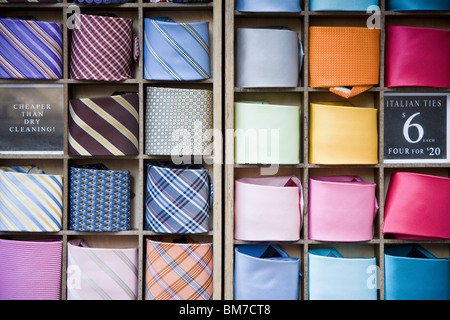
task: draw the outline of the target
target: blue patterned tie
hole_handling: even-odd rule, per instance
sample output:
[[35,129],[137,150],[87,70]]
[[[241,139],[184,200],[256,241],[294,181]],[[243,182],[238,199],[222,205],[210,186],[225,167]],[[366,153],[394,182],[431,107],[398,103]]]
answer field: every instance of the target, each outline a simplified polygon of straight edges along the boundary
[[145,79],[156,80],[201,80],[210,78],[209,39],[209,35],[208,22],[184,23],[177,23],[169,19],[163,19],[147,18],[144,20],[145,26],[145,31],[144,38],[145,42],[144,49],[144,75]]

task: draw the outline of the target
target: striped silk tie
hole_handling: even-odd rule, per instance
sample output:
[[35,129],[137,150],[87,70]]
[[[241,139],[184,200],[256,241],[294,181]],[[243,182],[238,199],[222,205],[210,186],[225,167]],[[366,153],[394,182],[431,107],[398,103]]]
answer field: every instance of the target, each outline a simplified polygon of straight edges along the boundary
[[137,45],[137,36],[133,34],[132,28],[133,20],[126,18],[102,16],[88,15],[81,14],[74,17],[75,27],[73,31],[72,36],[71,69],[71,78],[76,79],[114,81],[121,81],[132,77],[131,65],[132,57],[136,60],[138,54]]
[[62,70],[62,26],[54,22],[50,22],[5,18],[0,18],[0,78],[9,79],[59,79],[63,77]]
[[209,231],[210,186],[208,171],[202,167],[181,168],[173,167],[162,164],[153,165],[149,164],[147,168],[146,218],[146,229],[162,233],[203,233]]
[[145,26],[144,67],[144,78],[152,80],[200,80],[207,79],[211,77],[210,71],[209,32],[208,22],[184,23],[177,23],[169,19],[146,18],[144,21]]
[[137,300],[138,290],[138,248],[120,249],[98,248],[91,248],[85,241],[78,239],[68,241],[67,294],[67,300]]
[[7,231],[34,232],[52,232],[61,230],[62,226],[63,190],[63,177],[60,175],[52,175],[44,174],[42,170],[33,166],[25,166],[23,167],[0,167],[0,231]]
[[135,93],[117,95],[106,97],[75,99],[70,101],[69,110],[69,146],[68,151],[69,155],[97,156],[110,155],[121,156],[138,154],[139,120],[138,110],[139,108],[139,96]]
[[211,300],[213,291],[213,264],[212,243],[179,243],[163,242],[147,239],[146,273],[145,300]]

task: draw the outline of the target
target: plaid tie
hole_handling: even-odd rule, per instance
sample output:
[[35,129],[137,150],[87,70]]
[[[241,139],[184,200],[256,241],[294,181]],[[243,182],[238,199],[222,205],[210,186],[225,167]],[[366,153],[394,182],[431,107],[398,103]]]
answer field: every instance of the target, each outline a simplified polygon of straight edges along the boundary
[[213,264],[212,243],[179,243],[163,242],[147,239],[146,273],[145,300],[211,300],[213,289]]
[[124,80],[132,77],[131,64],[132,56],[136,60],[138,55],[137,44],[137,36],[133,34],[132,29],[133,20],[125,18],[89,15],[80,14],[76,16],[74,20],[77,27],[73,29],[72,38],[71,67],[71,78],[75,79],[117,81]]
[[212,105],[212,90],[164,88],[148,87],[147,93],[145,152],[149,155],[208,155],[212,153],[210,139],[213,118]]
[[92,248],[85,242],[79,239],[69,240],[68,247],[67,294],[67,300],[137,300],[138,280],[138,248],[122,249]]
[[114,155],[118,156],[138,154],[139,120],[138,112],[139,106],[139,96],[135,93],[117,95],[107,97],[76,99],[70,101],[69,112],[69,155]]
[[155,165],[149,164],[147,168],[146,218],[146,229],[162,233],[203,233],[209,231],[210,186],[208,171],[202,167],[198,166],[193,166],[186,168],[171,167],[162,163]]
[[36,232],[51,232],[61,230],[62,224],[62,198],[63,178],[59,175],[48,175],[38,168],[33,166],[20,166],[16,167],[0,167],[0,231],[7,231]]
[[70,229],[78,231],[121,231],[130,229],[130,202],[131,198],[130,187],[130,171],[109,170],[102,165],[94,166],[74,167],[70,167]]
[[144,21],[145,25],[144,70],[144,78],[154,80],[201,80],[210,78],[209,35],[208,22],[184,23],[177,23],[169,19],[160,19],[146,18]]
[[62,27],[59,23],[28,20],[4,18],[0,18],[0,78],[11,79],[62,79]]

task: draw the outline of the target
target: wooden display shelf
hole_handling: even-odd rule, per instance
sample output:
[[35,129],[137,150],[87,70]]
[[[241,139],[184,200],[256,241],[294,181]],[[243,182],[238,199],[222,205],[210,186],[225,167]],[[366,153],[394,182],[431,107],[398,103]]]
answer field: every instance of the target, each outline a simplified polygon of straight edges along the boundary
[[[208,89],[213,91],[213,125],[215,130],[222,131],[222,68],[222,50],[223,8],[222,0],[216,0],[212,3],[150,3],[140,0],[130,3],[114,5],[79,5],[80,13],[95,14],[110,14],[133,19],[133,30],[138,36],[140,53],[139,58],[132,68],[133,77],[124,81],[114,82],[77,80],[70,78],[70,65],[71,31],[67,26],[68,19],[73,12],[73,3],[69,0],[62,0],[61,3],[52,4],[46,3],[12,3],[0,5],[0,16],[35,16],[38,20],[58,22],[63,25],[63,58],[64,76],[60,80],[0,80],[0,84],[9,83],[53,83],[62,84],[64,88],[64,96],[65,138],[63,155],[0,155],[0,165],[39,165],[46,173],[63,174],[63,226],[61,231],[48,233],[10,232],[0,232],[0,238],[16,239],[57,238],[63,239],[62,292],[61,299],[66,300],[67,241],[74,238],[83,238],[93,247],[103,247],[118,248],[137,247],[139,251],[139,285],[138,300],[145,300],[145,272],[146,238],[161,235],[144,229],[145,210],[146,164],[151,161],[165,160],[170,162],[170,157],[147,156],[144,152],[146,93],[146,88],[152,86]],[[70,99],[86,97],[105,96],[115,91],[135,92],[139,94],[139,154],[134,156],[110,157],[105,156],[97,157],[69,156],[67,135],[68,129],[68,106]],[[212,77],[206,80],[178,82],[147,80],[143,78],[144,52],[143,34],[144,30],[144,18],[163,15],[171,17],[182,22],[191,21],[208,21],[210,33],[211,69]],[[80,232],[69,230],[69,166],[81,163],[103,163],[110,169],[130,170],[132,178],[132,191],[135,195],[131,202],[132,225],[130,230],[118,232]],[[222,300],[222,162],[223,152],[219,144],[215,147],[213,155],[203,157],[202,162],[209,170],[213,183],[214,195],[210,218],[210,229],[207,233],[190,235],[193,240],[213,242],[213,300]]]
[[[225,102],[225,129],[232,131],[234,127],[234,101],[265,100],[278,104],[300,105],[301,109],[301,159],[298,165],[280,165],[277,175],[296,175],[302,182],[305,205],[303,225],[301,231],[300,240],[292,242],[269,242],[279,244],[288,254],[300,258],[300,272],[304,275],[300,280],[299,300],[308,300],[308,251],[315,248],[334,247],[345,257],[375,257],[380,270],[379,276],[378,299],[384,301],[384,246],[408,243],[419,243],[440,258],[450,258],[450,240],[426,241],[410,241],[385,238],[382,231],[385,199],[391,173],[406,170],[450,177],[450,163],[440,164],[385,164],[383,155],[384,139],[383,135],[384,121],[384,92],[450,92],[449,88],[410,87],[402,88],[388,88],[384,86],[385,26],[393,24],[440,28],[450,30],[449,12],[415,12],[407,13],[385,11],[385,0],[380,0],[380,13],[379,17],[381,33],[380,45],[380,83],[368,91],[349,100],[356,105],[364,107],[374,107],[378,110],[379,156],[378,165],[319,165],[309,163],[309,103],[321,101],[338,101],[345,100],[331,93],[325,88],[308,88],[309,78],[309,26],[366,26],[366,22],[371,14],[364,12],[309,12],[309,0],[301,0],[302,13],[243,13],[235,10],[235,0],[225,1],[225,82],[224,86]],[[358,175],[365,180],[377,183],[376,194],[380,207],[374,222],[373,239],[369,241],[352,243],[336,242],[325,242],[310,240],[308,236],[308,177],[320,175]],[[280,22],[294,30],[299,32],[305,54],[298,88],[237,88],[235,82],[235,33],[238,27],[280,26]],[[224,193],[224,299],[234,299],[234,249],[237,245],[259,243],[234,239],[234,180],[244,177],[260,177],[260,165],[234,164],[234,136],[229,136],[225,144]]]

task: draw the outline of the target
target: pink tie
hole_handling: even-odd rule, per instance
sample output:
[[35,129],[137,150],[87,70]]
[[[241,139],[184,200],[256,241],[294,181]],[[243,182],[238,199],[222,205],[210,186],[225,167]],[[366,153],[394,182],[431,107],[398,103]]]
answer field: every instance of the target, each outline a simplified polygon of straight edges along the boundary
[[360,177],[354,176],[336,176],[334,177],[315,177],[309,179],[309,238],[314,240],[325,241],[367,241],[373,239],[373,222],[379,208],[375,195],[376,184],[363,181]]
[[302,187],[299,179],[294,176],[281,176],[279,177],[249,178],[239,179],[235,181],[235,239],[251,241],[297,241],[300,237],[300,232],[303,220],[303,210],[304,204]]

